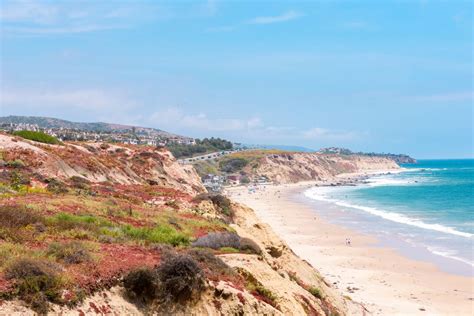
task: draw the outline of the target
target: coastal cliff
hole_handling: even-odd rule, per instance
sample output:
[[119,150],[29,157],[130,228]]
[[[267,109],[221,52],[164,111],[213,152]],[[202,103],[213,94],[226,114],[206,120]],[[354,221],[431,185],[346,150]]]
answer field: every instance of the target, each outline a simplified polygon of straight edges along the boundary
[[239,175],[248,182],[265,179],[276,184],[285,184],[316,180],[329,181],[337,180],[337,176],[341,174],[352,173],[358,173],[362,174],[377,171],[387,171],[401,168],[396,161],[388,157],[381,156],[333,154],[290,152],[270,150],[250,150],[232,154],[214,161],[202,162],[195,163],[195,168],[202,177],[208,173],[217,173],[225,175]]
[[388,158],[380,157],[372,157],[357,155],[346,156],[344,155],[328,155],[313,153],[293,153],[289,154],[275,154],[267,155],[260,160],[256,165],[250,166],[247,170],[258,176],[262,176],[277,183],[294,183],[303,181],[318,180],[329,180],[334,179],[337,175],[345,173],[361,173],[373,171],[398,169],[400,168],[396,162]]
[[[191,167],[179,165],[168,151],[151,147],[77,142],[54,145],[44,144],[0,133],[0,266],[0,294],[3,299],[0,312],[10,314],[104,314],[113,313],[135,315],[170,312],[185,315],[259,314],[272,315],[329,315],[364,314],[364,308],[336,293],[313,267],[301,259],[265,224],[259,221],[252,210],[218,195],[205,194],[198,175]],[[182,286],[178,292],[162,289],[170,276],[162,271],[171,266],[167,273],[178,273],[175,264],[180,264],[194,271],[185,284],[173,280],[172,286]],[[264,171],[268,168],[284,157],[270,157]],[[353,170],[348,166],[343,170]]]
[[18,160],[28,162],[28,166],[36,173],[45,178],[53,177],[59,180],[67,181],[72,178],[80,178],[91,183],[100,183],[109,182],[126,185],[138,185],[149,184],[177,189],[190,194],[196,194],[205,191],[194,169],[190,166],[182,166],[174,158],[169,151],[150,146],[132,146],[121,144],[98,143],[88,142],[72,142],[59,145],[43,144],[4,134],[0,134],[0,146],[5,160],[13,161]]

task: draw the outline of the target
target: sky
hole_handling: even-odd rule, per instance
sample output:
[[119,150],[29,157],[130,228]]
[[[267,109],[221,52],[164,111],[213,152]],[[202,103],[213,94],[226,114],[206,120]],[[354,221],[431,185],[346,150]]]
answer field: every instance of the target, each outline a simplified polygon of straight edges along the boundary
[[216,1],[18,1],[0,0],[0,116],[15,115],[49,116],[75,121],[101,121],[153,127],[192,137],[220,137],[249,144],[296,145],[315,149],[331,146],[345,147],[357,151],[406,153],[418,158],[473,158],[473,1],[446,1],[363,1]]

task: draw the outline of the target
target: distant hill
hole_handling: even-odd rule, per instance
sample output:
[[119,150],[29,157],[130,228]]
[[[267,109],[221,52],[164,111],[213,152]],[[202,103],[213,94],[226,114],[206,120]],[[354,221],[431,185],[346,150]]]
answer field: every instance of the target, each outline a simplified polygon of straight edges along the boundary
[[57,129],[61,128],[66,129],[71,129],[96,132],[125,133],[133,131],[137,134],[144,134],[154,136],[188,138],[186,137],[177,135],[160,130],[161,129],[134,126],[101,122],[94,122],[90,123],[82,122],[75,122],[49,117],[25,116],[7,116],[5,117],[0,117],[0,125],[9,124],[27,124],[36,125],[40,128],[45,129]]
[[318,153],[328,154],[347,155],[359,155],[375,157],[383,157],[388,158],[394,161],[398,164],[406,164],[417,163],[417,161],[413,158],[408,155],[404,154],[381,153],[377,153],[371,152],[373,153],[353,152],[347,148],[332,147],[328,148],[323,148],[318,151]]

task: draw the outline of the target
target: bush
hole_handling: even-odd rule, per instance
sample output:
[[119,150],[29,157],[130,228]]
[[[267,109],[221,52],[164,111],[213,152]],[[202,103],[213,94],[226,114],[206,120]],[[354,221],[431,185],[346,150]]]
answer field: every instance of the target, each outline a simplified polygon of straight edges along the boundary
[[240,241],[240,250],[247,251],[252,252],[250,253],[261,254],[262,252],[262,251],[258,244],[253,240],[249,238],[241,238]]
[[277,299],[278,299],[276,295],[268,289],[263,286],[263,284],[258,281],[251,273],[246,270],[240,268],[238,270],[240,274],[245,280],[245,285],[246,289],[250,291],[253,295],[267,303],[278,309]]
[[100,147],[102,150],[106,150],[110,148],[110,145],[106,143],[102,143],[100,146]]
[[197,240],[192,243],[192,247],[201,247],[215,249],[219,249],[225,247],[230,247],[240,249],[240,238],[237,234],[229,232],[218,232],[216,233],[210,233],[197,239]]
[[235,233],[227,232],[218,232],[216,233],[210,233],[197,239],[197,240],[192,243],[192,247],[199,247],[215,249],[215,250],[224,248],[229,249],[237,249],[243,251],[249,251],[256,254],[261,254],[262,252],[261,248],[252,240],[248,238],[242,238]]
[[230,150],[233,148],[233,144],[230,142],[223,139],[217,138],[205,138],[202,140],[196,139],[196,144],[192,145],[173,143],[168,144],[167,147],[171,152],[175,158],[190,157],[196,154],[203,154],[211,152]]
[[56,179],[52,178],[48,179],[45,181],[48,183],[46,189],[51,192],[57,194],[63,194],[68,192],[68,190],[64,183]]
[[20,298],[24,300],[30,307],[40,314],[47,314],[49,307],[49,302],[59,303],[61,299],[61,293],[64,283],[60,275],[61,267],[52,262],[43,260],[26,258],[19,259],[11,263],[5,270],[5,277],[8,279],[14,279],[17,281],[16,286],[16,291]]
[[15,168],[21,168],[25,167],[25,163],[22,160],[18,159],[14,159],[16,160],[6,162],[6,166],[8,167]]
[[77,176],[73,176],[69,178],[69,182],[71,183],[71,186],[77,189],[86,190],[90,190],[90,181],[82,177]]
[[323,297],[323,296],[320,289],[312,286],[308,290],[313,296],[319,299],[322,299]]
[[21,131],[17,131],[13,133],[13,135],[22,137],[23,138],[39,142],[50,144],[60,144],[60,141],[56,138],[43,132],[29,131],[23,130]]
[[193,259],[197,261],[201,268],[207,270],[208,274],[212,276],[227,275],[231,275],[235,274],[233,270],[223,261],[218,257],[214,255],[211,251],[202,249],[193,249],[188,251],[188,253]]
[[166,306],[172,303],[184,303],[193,300],[198,299],[205,288],[204,276],[202,270],[194,259],[188,255],[171,255],[164,260],[156,270],[159,283],[158,296],[160,302]]
[[220,194],[208,194],[204,193],[197,196],[194,199],[195,202],[199,202],[205,200],[211,201],[215,207],[217,207],[224,215],[229,216],[233,216],[232,212],[231,203],[230,199]]
[[88,248],[82,243],[75,241],[65,243],[51,243],[48,248],[47,254],[54,257],[58,260],[60,260],[67,264],[78,264],[83,262],[92,261],[92,256]]
[[15,279],[20,280],[25,279],[30,277],[43,276],[54,277],[61,271],[61,267],[53,262],[44,260],[27,258],[23,258],[15,261],[6,267],[5,272],[5,277],[8,279]]
[[244,158],[236,157],[238,158],[230,158],[224,159],[219,162],[219,167],[222,172],[230,173],[234,173],[239,171],[243,169],[250,162]]
[[27,176],[16,170],[13,170],[10,175],[10,185],[14,190],[19,191],[26,185],[29,185],[31,182],[28,176]]
[[10,228],[17,229],[43,221],[43,217],[39,215],[34,211],[27,208],[23,206],[9,205],[0,206],[0,226],[4,228]]
[[127,275],[123,280],[124,287],[128,296],[132,298],[140,300],[143,303],[149,303],[154,300],[157,296],[158,292],[158,277],[156,271],[148,268],[140,268],[130,271]]

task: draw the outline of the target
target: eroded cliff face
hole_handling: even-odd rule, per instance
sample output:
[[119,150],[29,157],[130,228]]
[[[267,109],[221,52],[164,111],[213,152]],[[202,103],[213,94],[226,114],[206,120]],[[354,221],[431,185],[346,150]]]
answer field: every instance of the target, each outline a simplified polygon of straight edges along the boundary
[[314,153],[284,153],[282,154],[269,154],[262,158],[256,163],[246,167],[245,171],[253,175],[260,176],[264,176],[268,179],[276,183],[294,183],[302,181],[321,180],[330,180],[343,173],[361,173],[375,171],[399,169],[400,168],[396,162],[390,159],[382,157],[373,157],[354,155],[330,155]]
[[149,146],[134,146],[119,144],[91,143],[66,143],[62,145],[49,145],[31,141],[8,135],[0,134],[0,148],[5,161],[21,160],[36,174],[45,178],[53,178],[65,181],[73,177],[80,177],[92,183],[107,182],[122,184],[150,184],[177,189],[187,193],[194,194],[205,191],[199,177],[191,166],[182,166],[174,158],[169,151]]

